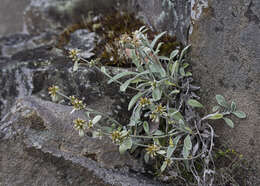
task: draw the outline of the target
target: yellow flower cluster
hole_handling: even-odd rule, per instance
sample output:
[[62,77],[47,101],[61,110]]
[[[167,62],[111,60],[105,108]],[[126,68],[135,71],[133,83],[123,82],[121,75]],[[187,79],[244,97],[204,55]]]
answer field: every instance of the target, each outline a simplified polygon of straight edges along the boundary
[[80,110],[85,108],[85,105],[84,105],[82,100],[80,100],[77,98],[74,97],[76,96],[70,96],[70,99],[72,106],[73,104],[74,110]]
[[147,153],[152,157],[155,157],[156,156],[156,152],[160,150],[160,147],[154,144],[153,145],[149,145],[146,149]]
[[59,87],[54,85],[48,88],[49,94],[53,97],[55,97],[57,93],[58,90],[59,92]]

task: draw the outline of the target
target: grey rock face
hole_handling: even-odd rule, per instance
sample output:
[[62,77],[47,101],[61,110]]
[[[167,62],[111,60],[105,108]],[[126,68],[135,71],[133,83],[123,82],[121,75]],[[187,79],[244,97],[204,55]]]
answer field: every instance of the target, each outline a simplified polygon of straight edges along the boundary
[[69,43],[64,47],[69,50],[72,49],[79,49],[79,52],[80,56],[86,59],[90,58],[95,55],[94,51],[93,51],[95,47],[95,40],[97,40],[97,36],[94,32],[90,32],[86,29],[79,29],[71,34]]
[[190,18],[191,6],[190,0],[134,0],[129,0],[128,5],[131,10],[132,8],[134,12],[138,12],[139,16],[143,18],[146,24],[147,24],[157,31],[168,31],[171,35],[175,35],[182,43],[187,44],[187,37],[189,29],[190,22]]
[[227,143],[243,154],[249,159],[254,160],[260,169],[260,151],[258,147],[260,146],[260,128],[259,124],[260,114],[260,83],[260,18],[260,1],[256,0],[245,1],[245,0],[240,1],[232,0],[228,1],[214,0],[204,1],[204,4],[193,4],[194,15],[192,20],[193,24],[193,29],[189,39],[192,46],[192,51],[191,58],[193,62],[193,71],[196,79],[200,81],[202,93],[202,97],[207,97],[204,101],[209,106],[214,104],[210,98],[214,98],[215,94],[223,94],[226,98],[234,100],[238,104],[238,108],[246,112],[248,116],[246,120],[237,120],[233,118],[235,122],[235,128],[231,130],[227,128],[224,124],[220,122],[216,123],[217,133],[221,136],[220,139],[223,143]]
[[137,170],[141,168],[139,163],[131,158],[128,154],[120,155],[117,148],[109,139],[105,138],[101,140],[86,136],[82,138],[72,128],[72,120],[80,116],[84,118],[83,114],[79,112],[70,115],[71,107],[53,103],[32,97],[27,97],[16,102],[10,113],[0,123],[0,155],[0,185],[84,185],[88,184],[95,185],[161,185],[148,179],[143,176],[131,173],[127,170]]

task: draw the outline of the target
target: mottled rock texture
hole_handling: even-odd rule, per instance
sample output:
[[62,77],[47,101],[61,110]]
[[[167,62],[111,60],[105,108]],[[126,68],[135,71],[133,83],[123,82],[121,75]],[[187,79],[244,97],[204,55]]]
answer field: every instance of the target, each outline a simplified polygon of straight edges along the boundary
[[[195,3],[192,9],[197,12],[197,16],[193,17],[193,29],[189,39],[192,46],[192,50],[191,57],[195,79],[199,81],[201,86],[201,94],[204,99],[203,101],[207,106],[214,105],[213,100],[215,94],[222,94],[229,100],[234,100],[240,109],[246,112],[248,117],[244,120],[240,120],[233,118],[235,122],[235,129],[228,129],[223,122],[216,122],[215,124],[222,143],[227,143],[229,147],[233,147],[244,155],[249,160],[253,160],[260,169],[260,127],[259,123],[260,119],[260,8],[260,1],[256,0],[231,0],[227,1],[221,0],[210,0],[203,3],[203,7]],[[200,7],[203,11],[199,11]]]
[[189,30],[190,20],[191,5],[190,0],[129,0],[128,3],[129,8],[134,10],[133,11],[137,13],[142,17],[146,24],[147,24],[153,29],[157,31],[168,31],[171,35],[175,35],[182,43],[187,44],[188,34]]
[[1,35],[12,34],[18,32],[22,32],[24,28],[23,15],[24,10],[28,5],[30,1],[31,0],[18,0],[20,1],[14,0],[1,0],[0,11],[0,37]]
[[116,146],[112,144],[110,139],[104,138],[101,140],[86,136],[82,138],[78,136],[77,132],[73,130],[72,120],[78,117],[84,118],[84,114],[80,112],[70,115],[71,107],[53,103],[32,97],[27,97],[17,101],[14,107],[12,107],[11,112],[0,122],[0,185],[55,185],[59,186],[68,185],[113,185],[117,186],[130,185],[162,185],[159,183],[148,179],[143,175],[129,172],[129,170],[140,171],[141,165],[128,154],[120,155]]

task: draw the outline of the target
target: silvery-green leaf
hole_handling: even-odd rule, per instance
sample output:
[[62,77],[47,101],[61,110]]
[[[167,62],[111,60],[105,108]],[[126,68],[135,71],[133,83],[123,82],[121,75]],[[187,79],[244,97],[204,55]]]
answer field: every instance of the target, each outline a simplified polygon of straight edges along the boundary
[[143,124],[144,131],[145,131],[147,135],[150,135],[149,129],[149,125],[147,121],[144,121]]
[[170,55],[170,59],[173,59],[178,55],[179,51],[178,49],[174,50],[173,50]]
[[132,145],[132,139],[131,138],[127,138],[120,144],[119,149],[120,154],[123,154],[126,150],[131,149]]
[[182,59],[184,55],[190,47],[192,45],[189,45],[187,46],[183,49],[179,58],[180,59]]
[[160,87],[157,87],[153,90],[152,95],[154,101],[159,101],[161,99],[162,93],[162,89],[161,91]]
[[214,106],[212,109],[213,112],[215,112],[221,108],[218,106]]
[[185,72],[183,66],[182,68],[181,66],[180,71],[181,76],[185,76]]
[[78,61],[75,61],[74,63],[73,70],[74,72],[77,71],[79,66]]
[[100,119],[103,117],[100,115],[98,115],[94,117],[92,121],[93,123],[94,124],[95,124],[100,121]]
[[101,68],[101,72],[105,74],[106,74],[106,69],[103,65]]
[[188,102],[189,105],[193,107],[199,107],[200,108],[204,106],[201,104],[201,103],[194,99],[189,99]]
[[84,136],[84,131],[82,130],[77,131],[79,132],[79,136],[82,137]]
[[172,91],[169,95],[181,93],[179,92],[181,91],[176,89]]
[[165,135],[163,134],[165,133],[160,130],[156,130],[153,134],[153,135],[158,136]]
[[209,117],[208,119],[214,120],[223,118],[223,115],[219,113],[215,113],[215,114]]
[[188,158],[189,154],[190,154],[190,150],[186,148],[185,147],[184,145],[182,152],[184,158]]
[[233,101],[232,100],[231,107],[231,112],[234,112],[236,109],[236,103]]
[[195,156],[199,148],[199,143],[198,141],[194,147],[193,145],[193,148],[192,155]]
[[173,140],[173,146],[171,147],[170,145],[167,149],[167,158],[170,158],[177,147],[179,141],[181,137],[180,135],[178,136],[176,136]]
[[173,64],[171,70],[170,68],[171,74],[171,76],[175,75],[175,77],[178,73],[179,69],[179,62],[177,61],[176,60]]
[[246,118],[246,114],[244,112],[240,111],[235,111],[231,113],[233,114],[239,118],[242,118],[240,119]]
[[154,48],[155,45],[158,40],[165,34],[166,34],[166,30],[165,32],[163,32],[157,35],[153,40],[151,44],[151,48]]
[[228,108],[228,105],[225,99],[222,95],[216,95],[216,99],[219,105],[223,106],[224,107]]
[[192,144],[191,140],[190,135],[187,135],[184,140],[184,146],[186,149],[191,150],[192,148]]
[[130,109],[134,106],[138,99],[146,93],[146,91],[142,92],[140,92],[134,96],[132,97],[131,101],[130,101],[128,106],[128,110],[132,110]]
[[174,120],[179,122],[179,120],[184,120],[183,116],[182,115],[179,111],[176,110],[178,109],[173,108],[169,108],[168,113],[169,111],[170,118],[173,118]]
[[234,124],[232,120],[228,118],[224,118],[226,117],[222,118],[224,119],[226,123],[229,127],[234,128]]
[[162,56],[157,57],[161,60],[170,61],[170,58],[163,56]]
[[165,170],[167,166],[167,162],[165,161],[164,161],[160,169],[161,172],[165,172],[163,171]]
[[190,65],[188,63],[184,63],[183,66],[184,69],[188,67]]
[[160,51],[160,47],[165,43],[161,42],[157,45],[157,47],[155,51],[155,55],[157,55]]
[[162,155],[166,154],[166,151],[164,150],[160,150],[155,153]]
[[125,91],[130,84],[134,79],[129,79],[123,83],[120,87],[120,91],[122,92],[126,92]]
[[166,76],[166,72],[162,66],[156,63],[151,63],[149,66],[150,70],[154,73],[158,73],[162,76],[160,77],[165,77]]
[[192,73],[190,72],[188,72],[184,75],[187,77],[192,76]]
[[149,154],[147,153],[145,153],[144,157],[145,163],[148,163],[149,161]]
[[116,80],[117,80],[125,76],[132,75],[136,75],[137,73],[136,72],[126,71],[121,73],[120,73],[115,76],[108,81],[108,85],[109,84],[115,81]]

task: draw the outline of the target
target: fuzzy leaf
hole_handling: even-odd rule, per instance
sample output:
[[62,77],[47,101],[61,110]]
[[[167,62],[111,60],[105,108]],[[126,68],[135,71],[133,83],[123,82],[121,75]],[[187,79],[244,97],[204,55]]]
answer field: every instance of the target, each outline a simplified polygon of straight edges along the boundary
[[157,35],[153,40],[151,44],[151,48],[154,48],[155,45],[158,40],[165,34],[166,34],[166,30],[165,32],[163,32]]
[[181,66],[180,71],[181,76],[185,76],[185,72],[183,66],[182,68]]
[[174,50],[173,50],[170,55],[170,59],[173,59],[178,55],[179,51],[178,49]]
[[79,67],[78,60],[74,62],[73,69],[74,72],[78,70]]
[[181,113],[177,111],[178,110],[174,108],[170,108],[168,112],[169,112],[170,117],[174,119],[174,120],[179,122],[179,120],[184,120],[184,119]]
[[208,119],[214,120],[223,118],[223,115],[219,113],[215,113],[215,114],[209,117]]
[[147,121],[144,121],[143,124],[144,131],[145,131],[147,135],[150,135],[149,129],[149,125]]
[[240,111],[236,111],[232,112],[232,113],[239,118],[244,119],[242,118],[246,118],[246,114],[244,112]]
[[187,135],[184,140],[184,146],[186,149],[191,150],[192,148],[192,144],[191,140],[190,135]]
[[148,163],[149,161],[149,154],[147,153],[145,153],[144,157],[145,163]]
[[156,130],[153,134],[153,135],[158,136],[164,135],[164,133],[162,131],[158,130]]
[[166,151],[164,150],[160,150],[155,153],[162,155],[166,154]]
[[160,169],[161,173],[162,171],[163,173],[166,168],[167,166],[167,161],[164,161]]
[[187,77],[192,76],[192,73],[190,72],[188,72],[184,75]]
[[125,91],[130,84],[134,79],[129,79],[123,83],[120,87],[120,91],[122,92],[126,92]]
[[121,73],[120,73],[115,76],[108,81],[108,85],[109,84],[115,81],[116,80],[117,80],[125,76],[132,75],[136,75],[137,73],[136,72],[126,71]]
[[234,128],[234,124],[232,120],[228,118],[224,118],[226,117],[222,118],[224,119],[226,123],[229,127]]
[[100,115],[97,115],[97,117],[96,115],[92,121],[94,125],[95,124],[100,121],[100,119],[103,117]]
[[121,144],[120,143],[119,150],[120,154],[123,154],[126,150],[131,149],[132,145],[132,139],[130,138],[125,139]]
[[215,112],[221,108],[218,106],[214,106],[212,109],[213,112]]
[[236,110],[236,103],[233,101],[232,100],[231,107],[231,112],[237,111]]
[[193,107],[199,107],[200,108],[204,106],[201,104],[201,103],[194,99],[189,99],[188,102],[189,105]]
[[140,92],[134,96],[132,97],[131,101],[130,101],[128,106],[128,110],[132,110],[131,109],[135,104],[139,98],[145,94],[147,92],[143,91],[145,92]]
[[162,94],[162,90],[158,87],[157,87],[153,90],[152,95],[154,101],[159,101],[161,98]]
[[188,158],[189,154],[190,154],[190,150],[186,148],[185,147],[184,145],[182,152],[184,158]]
[[181,93],[179,92],[181,91],[176,89],[172,91],[169,95]]
[[181,137],[182,136],[176,136],[173,141],[173,146],[169,146],[167,149],[167,158],[170,158],[175,150],[179,141]]
[[227,102],[226,102],[225,98],[221,95],[216,95],[216,99],[219,105],[220,105],[224,107],[228,108]]
[[191,45],[189,45],[185,47],[182,51],[179,59],[182,59],[187,50],[189,49]]

